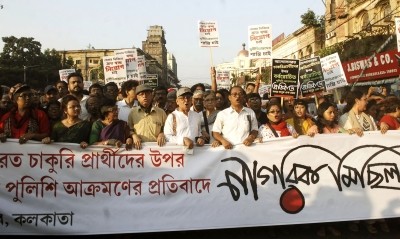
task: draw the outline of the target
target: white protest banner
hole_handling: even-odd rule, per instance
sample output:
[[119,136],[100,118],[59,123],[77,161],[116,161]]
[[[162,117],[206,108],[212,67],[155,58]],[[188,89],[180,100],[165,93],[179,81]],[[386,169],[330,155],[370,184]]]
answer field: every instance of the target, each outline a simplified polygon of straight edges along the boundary
[[120,55],[116,56],[104,56],[103,59],[104,75],[105,79],[105,83],[113,82],[117,84],[119,89],[121,87],[122,83],[126,81],[127,80],[126,63],[125,56],[123,55]]
[[194,154],[186,155],[182,146],[168,145],[159,148],[156,143],[145,143],[142,150],[127,151],[122,148],[95,146],[82,149],[76,144],[63,143],[46,145],[30,142],[21,146],[17,140],[10,140],[0,146],[0,234],[65,234],[104,234],[211,229],[309,223],[399,217],[400,210],[392,205],[400,198],[400,131],[390,131],[384,135],[378,132],[365,132],[363,137],[345,134],[326,134],[313,137],[302,136],[298,138],[284,137],[246,147],[242,144],[234,146],[233,150],[225,150],[222,146],[215,148],[208,146],[194,148]]
[[340,59],[338,53],[334,53],[334,54],[329,55],[320,59],[323,75],[324,77],[325,87],[327,91],[330,90],[348,85]]
[[146,68],[146,60],[144,55],[142,55],[137,57],[138,63],[137,61],[138,68],[139,78],[142,82],[142,80],[146,80],[147,79],[146,76],[147,73]]
[[127,80],[135,80],[139,81],[140,79],[138,71],[137,53],[137,49],[135,48],[132,48],[128,49],[115,50],[114,53],[114,54],[118,56],[122,55],[125,56],[126,64]]
[[216,79],[217,89],[225,89],[229,90],[230,88],[230,72],[228,71],[216,71]]
[[248,27],[248,31],[249,53],[249,57],[253,59],[271,59],[272,57],[272,28],[270,24],[263,24],[261,25],[253,25]]
[[199,21],[198,23],[199,35],[200,43],[199,41],[200,47],[218,47],[219,45],[219,36],[217,23],[214,21]]
[[397,43],[397,51],[400,52],[400,17],[396,17],[394,18],[395,22],[395,28]]
[[67,82],[67,78],[69,74],[74,73],[75,73],[75,69],[61,69],[63,70],[59,70],[59,72],[60,80],[63,81]]

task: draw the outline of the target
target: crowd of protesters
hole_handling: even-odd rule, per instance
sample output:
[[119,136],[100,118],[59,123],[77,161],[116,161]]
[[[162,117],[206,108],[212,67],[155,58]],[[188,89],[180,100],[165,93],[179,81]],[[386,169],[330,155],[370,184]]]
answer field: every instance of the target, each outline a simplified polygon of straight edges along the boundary
[[[388,92],[386,88],[378,94],[375,87],[370,87],[367,92],[356,90],[350,91],[345,97],[346,107],[342,107],[328,97],[319,97],[315,115],[308,113],[308,104],[313,102],[306,98],[292,99],[263,96],[259,96],[260,75],[254,83],[248,84],[245,88],[234,86],[228,90],[224,89],[217,89],[215,81],[215,68],[211,68],[212,89],[207,91],[202,83],[190,87],[172,88],[168,89],[160,86],[153,89],[146,85],[140,85],[137,81],[129,80],[123,83],[120,90],[113,82],[104,85],[94,84],[86,91],[83,87],[83,78],[78,72],[68,75],[67,82],[61,81],[45,87],[42,95],[25,84],[18,84],[7,89],[3,88],[0,105],[0,140],[5,143],[8,138],[18,139],[21,145],[32,139],[47,144],[54,142],[78,143],[82,149],[92,145],[105,145],[140,150],[144,142],[156,142],[160,147],[164,146],[167,142],[184,146],[188,149],[209,144],[213,147],[223,147],[230,150],[237,144],[251,145],[260,142],[264,142],[272,138],[289,136],[295,138],[301,135],[312,137],[318,134],[340,133],[355,134],[361,137],[365,131],[380,131],[384,134],[389,130],[400,130],[400,99]],[[375,221],[366,222],[369,233],[377,233]],[[326,228],[335,235],[340,235],[340,231],[330,225]],[[358,231],[359,223],[350,223],[350,230]],[[382,231],[389,231],[384,221],[379,221]],[[326,227],[321,227],[317,234],[324,237]]]

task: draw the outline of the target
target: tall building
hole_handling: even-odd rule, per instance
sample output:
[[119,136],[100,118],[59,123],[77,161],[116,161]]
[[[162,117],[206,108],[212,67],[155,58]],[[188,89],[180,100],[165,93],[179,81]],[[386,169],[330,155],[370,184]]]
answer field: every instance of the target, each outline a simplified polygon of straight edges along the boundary
[[168,67],[171,71],[177,75],[177,65],[175,56],[171,53],[167,53],[167,63]]
[[[175,87],[179,86],[179,81],[177,77],[177,65],[175,57],[171,54],[170,65],[171,63],[171,69],[168,68],[167,51],[165,44],[166,43],[164,30],[163,30],[162,26],[149,26],[147,41],[143,41],[143,49],[137,48],[138,55],[144,55],[146,60],[146,70],[148,74],[158,74],[158,85],[168,87],[172,86]],[[80,50],[71,50],[57,51],[62,56],[62,60],[72,59],[75,65],[75,68],[81,72],[85,80],[95,82],[104,82],[100,77],[102,57],[114,55],[114,49],[94,49],[92,46],[90,49]]]
[[167,51],[165,44],[166,44],[165,35],[165,33],[162,26],[154,25],[156,26],[150,26],[148,30],[147,39],[144,41],[142,41],[142,50],[146,53],[150,55],[157,60],[157,62],[161,65],[162,69],[162,75],[159,76],[159,80],[162,79],[167,79],[168,74]]

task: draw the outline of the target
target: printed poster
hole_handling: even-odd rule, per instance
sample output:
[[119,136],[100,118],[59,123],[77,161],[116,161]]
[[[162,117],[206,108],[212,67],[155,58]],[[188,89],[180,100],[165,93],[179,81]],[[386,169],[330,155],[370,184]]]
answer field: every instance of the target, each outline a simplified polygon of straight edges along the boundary
[[225,89],[229,90],[230,88],[230,72],[228,71],[216,71],[216,79],[217,89]]
[[272,28],[270,24],[263,24],[261,25],[253,25],[248,27],[248,31],[249,53],[249,57],[253,59],[271,59],[272,57]]
[[327,91],[348,85],[340,59],[338,53],[335,53],[328,56],[321,58],[321,65],[323,73],[325,84],[325,85]]
[[75,73],[75,69],[61,69],[63,70],[59,70],[60,80],[63,81],[67,82],[67,78],[69,74],[74,73]]
[[290,97],[297,98],[297,92],[299,77],[299,60],[293,59],[272,59],[271,84],[271,96]]
[[105,80],[105,84],[109,83],[110,82],[115,82],[118,86],[118,88],[121,88],[122,83],[126,81],[127,81],[126,63],[125,56],[123,55],[118,55],[114,56],[104,56],[103,59],[104,74]]
[[219,47],[219,36],[217,22],[215,21],[199,21],[198,26],[199,31],[200,47]]
[[324,91],[325,87],[324,85],[324,81],[320,59],[319,57],[315,57],[304,60],[301,60],[300,63],[299,77],[300,81],[300,92],[303,97],[315,94]]
[[123,49],[114,51],[114,54],[117,56],[125,56],[126,61],[126,65],[127,79],[130,80],[134,80],[139,81],[141,80],[140,76],[138,72],[138,62],[137,49],[135,48],[131,48],[133,49]]

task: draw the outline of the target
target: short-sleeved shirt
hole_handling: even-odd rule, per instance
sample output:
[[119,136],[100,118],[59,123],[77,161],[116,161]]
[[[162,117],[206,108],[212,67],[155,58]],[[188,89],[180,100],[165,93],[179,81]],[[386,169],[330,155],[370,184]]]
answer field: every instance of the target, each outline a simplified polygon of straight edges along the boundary
[[233,145],[240,144],[249,136],[250,132],[254,130],[258,132],[258,124],[255,113],[252,109],[245,107],[238,113],[231,107],[223,110],[219,112],[215,121],[213,127],[212,131],[220,133],[227,140]]
[[165,111],[157,107],[153,106],[150,111],[150,113],[146,113],[140,106],[136,106],[132,108],[132,109],[128,117],[128,125],[130,129],[135,131],[136,134],[140,137],[143,142],[156,142],[158,136],[164,127],[165,123],[167,117]]
[[117,101],[116,105],[117,105],[119,110],[118,114],[118,118],[121,120],[125,120],[123,121],[128,122],[128,118],[131,111],[133,107],[138,106],[138,104],[136,100],[135,101],[132,108],[126,103],[124,99],[120,101]]

